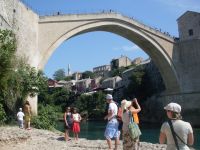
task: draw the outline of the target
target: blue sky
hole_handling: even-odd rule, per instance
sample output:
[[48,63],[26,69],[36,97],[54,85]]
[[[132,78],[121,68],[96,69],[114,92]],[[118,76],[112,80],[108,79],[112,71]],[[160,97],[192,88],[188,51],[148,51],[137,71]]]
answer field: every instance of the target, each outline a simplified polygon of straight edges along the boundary
[[[64,14],[71,13],[71,14],[82,13],[99,12],[103,10],[113,10],[127,16],[132,17],[143,23],[152,27],[155,27],[163,31],[168,32],[173,36],[178,36],[177,19],[179,17],[188,10],[200,12],[200,0],[23,0],[27,4],[34,10],[41,15],[49,15],[58,12],[58,11]],[[148,56],[133,43],[124,38],[114,34],[106,32],[92,32],[90,33],[86,33],[72,38],[68,40],[63,43],[57,48],[49,59],[46,65],[45,64],[44,72],[48,77],[52,77],[55,71],[63,68],[66,72],[68,64],[70,64],[72,72],[79,71],[84,72],[82,71],[90,70],[94,67],[102,65],[109,64],[111,59],[120,57],[121,55],[125,55],[132,59],[139,57],[148,58]]]

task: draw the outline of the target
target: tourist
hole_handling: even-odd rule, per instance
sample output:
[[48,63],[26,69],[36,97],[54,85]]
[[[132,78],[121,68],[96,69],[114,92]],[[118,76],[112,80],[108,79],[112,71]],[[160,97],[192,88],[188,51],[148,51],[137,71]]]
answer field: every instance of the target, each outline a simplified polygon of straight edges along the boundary
[[22,108],[19,108],[19,113],[18,111],[17,116],[19,128],[23,129],[23,117],[25,116],[23,112],[22,113]]
[[193,145],[194,141],[193,132],[193,130],[190,124],[190,123],[183,121],[181,115],[181,107],[179,104],[175,103],[169,103],[169,104],[164,107],[164,108],[166,111],[167,116],[169,120],[168,121],[163,123],[161,127],[159,140],[160,144],[168,143],[167,144],[167,150],[177,150],[175,149],[184,150],[189,150],[189,147],[186,145]]
[[74,134],[74,138],[77,142],[78,140],[78,135],[80,131],[80,122],[82,118],[81,117],[79,113],[78,114],[76,107],[75,109],[74,107],[72,116],[73,122],[72,130]]
[[[129,133],[128,124],[129,126],[130,120],[131,118],[129,117],[133,117],[132,115],[133,113],[137,113],[141,111],[140,105],[138,104],[137,99],[133,99],[135,100],[133,102],[125,100],[123,100],[121,101],[121,105],[123,113],[122,117],[123,125],[122,129],[123,133],[122,138],[123,136],[123,149],[126,150],[137,150],[141,149],[139,147],[140,144],[139,143],[139,137],[135,139],[132,139]],[[133,103],[135,103],[137,107],[138,108],[133,107],[132,104]]]
[[[136,110],[137,109],[141,111],[140,105],[138,103],[137,98],[133,98],[132,103],[132,108],[133,106]],[[138,124],[139,126],[139,121],[138,112],[137,111],[133,111],[133,118],[134,122]]]
[[25,129],[29,130],[32,128],[30,128],[31,114],[31,107],[29,101],[26,101],[24,106],[25,120]]
[[104,118],[105,120],[109,120],[108,121],[104,135],[107,141],[107,142],[109,149],[110,150],[112,149],[112,145],[111,140],[113,137],[115,140],[115,150],[117,150],[118,145],[119,141],[120,131],[118,129],[119,124],[117,118],[117,116],[118,108],[116,104],[113,100],[113,98],[111,94],[107,94],[106,97],[106,102],[109,104],[108,109],[108,113]]
[[71,140],[69,137],[69,131],[71,130],[73,121],[72,120],[71,108],[69,107],[67,107],[64,114],[64,119],[65,133],[65,140],[66,142]]

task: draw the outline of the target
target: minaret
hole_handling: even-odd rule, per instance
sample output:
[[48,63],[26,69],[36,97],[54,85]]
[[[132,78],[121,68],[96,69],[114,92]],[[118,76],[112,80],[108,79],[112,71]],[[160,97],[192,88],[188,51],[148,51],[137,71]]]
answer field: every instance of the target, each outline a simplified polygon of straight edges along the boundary
[[71,71],[70,64],[68,64],[68,72],[67,76],[70,76],[71,75]]

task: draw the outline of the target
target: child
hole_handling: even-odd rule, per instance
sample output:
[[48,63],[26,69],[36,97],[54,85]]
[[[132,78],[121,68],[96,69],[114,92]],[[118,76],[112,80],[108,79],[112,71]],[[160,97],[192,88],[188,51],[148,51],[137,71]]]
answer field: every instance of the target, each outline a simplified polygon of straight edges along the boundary
[[79,113],[78,113],[76,108],[74,108],[72,116],[73,121],[72,132],[73,130],[75,140],[78,141],[78,134],[80,131],[80,125],[81,117]]
[[19,108],[19,113],[18,111],[17,116],[19,128],[23,129],[23,117],[25,116],[23,112],[22,113],[22,108]]

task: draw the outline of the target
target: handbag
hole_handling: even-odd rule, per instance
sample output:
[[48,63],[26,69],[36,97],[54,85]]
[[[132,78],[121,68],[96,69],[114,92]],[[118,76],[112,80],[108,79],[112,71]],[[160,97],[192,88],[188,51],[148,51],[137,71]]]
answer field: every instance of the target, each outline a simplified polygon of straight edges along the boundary
[[133,121],[133,118],[130,112],[129,111],[129,115],[130,121],[128,127],[130,136],[133,140],[137,138],[142,134],[139,128],[138,124]]

